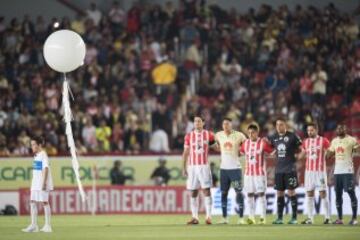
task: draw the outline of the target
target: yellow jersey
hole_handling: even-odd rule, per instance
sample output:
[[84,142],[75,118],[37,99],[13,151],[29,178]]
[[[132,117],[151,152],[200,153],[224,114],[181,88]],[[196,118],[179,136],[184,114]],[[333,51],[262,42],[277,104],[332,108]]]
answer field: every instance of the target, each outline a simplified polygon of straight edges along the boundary
[[331,143],[329,150],[330,151],[335,153],[335,165],[334,174],[354,173],[353,158],[352,159],[353,151],[353,150],[359,147],[359,144],[356,138],[349,135],[347,135],[343,138],[337,137],[332,140]]
[[238,131],[233,130],[228,136],[224,131],[217,132],[215,136],[215,140],[216,140],[220,147],[221,155],[221,160],[220,169],[237,169],[241,168],[240,162],[239,159],[239,151],[242,143],[246,140],[246,136],[242,133]]

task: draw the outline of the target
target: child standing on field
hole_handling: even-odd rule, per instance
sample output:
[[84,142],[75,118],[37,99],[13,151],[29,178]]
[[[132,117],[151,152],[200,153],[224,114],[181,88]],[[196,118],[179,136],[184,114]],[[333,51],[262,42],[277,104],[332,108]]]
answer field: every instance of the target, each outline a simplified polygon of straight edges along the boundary
[[38,232],[39,230],[37,222],[37,213],[38,215],[37,203],[41,203],[44,207],[45,223],[43,227],[40,231],[45,232],[53,232],[50,224],[51,212],[49,201],[49,194],[52,189],[53,191],[53,183],[49,164],[49,160],[47,154],[43,148],[45,145],[44,139],[41,137],[33,137],[31,141],[31,147],[34,154],[35,154],[33,164],[33,172],[31,188],[30,205],[31,220],[31,224],[26,228],[21,230],[24,232]]

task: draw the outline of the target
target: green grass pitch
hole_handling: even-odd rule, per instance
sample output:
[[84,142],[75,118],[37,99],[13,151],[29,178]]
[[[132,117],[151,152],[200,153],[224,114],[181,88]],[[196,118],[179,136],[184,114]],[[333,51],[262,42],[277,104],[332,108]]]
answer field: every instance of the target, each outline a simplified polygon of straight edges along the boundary
[[[184,223],[189,219],[189,215],[103,215],[93,216],[85,215],[81,216],[77,215],[68,215],[64,216],[52,216],[53,233],[24,233],[20,230],[29,224],[29,217],[10,217],[4,216],[0,217],[0,239],[7,240],[17,240],[21,239],[28,240],[35,239],[39,240],[46,239],[58,240],[83,239],[105,240],[124,239],[220,239],[248,239],[255,240],[259,239],[294,240],[308,239],[325,240],[343,240],[360,239],[360,225],[356,226],[346,226],[322,225],[322,217],[318,216],[316,219],[317,224],[311,226],[307,225],[285,225],[275,226],[270,224],[275,216],[267,216],[267,225],[244,225],[240,226],[236,225],[237,217],[231,217],[229,225],[219,225],[215,224],[208,226],[203,223],[204,217],[201,218],[201,224],[196,226],[186,226]],[[43,223],[43,216],[39,217],[39,226],[41,227]],[[219,221],[219,217],[214,217],[213,222]],[[346,217],[344,222],[348,223],[350,217]],[[304,218],[300,215],[299,220]]]

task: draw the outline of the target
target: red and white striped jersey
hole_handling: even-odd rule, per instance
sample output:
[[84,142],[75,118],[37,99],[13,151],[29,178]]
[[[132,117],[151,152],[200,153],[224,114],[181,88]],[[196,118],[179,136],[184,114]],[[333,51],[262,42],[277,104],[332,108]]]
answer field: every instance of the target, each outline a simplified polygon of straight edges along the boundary
[[308,171],[321,171],[319,172],[326,171],[325,151],[329,148],[330,144],[329,140],[328,139],[321,136],[318,136],[314,138],[308,138],[303,141],[302,146],[302,147],[306,154],[306,165],[305,170]]
[[187,134],[186,133],[184,144],[184,148],[190,148],[190,152],[188,160],[187,159],[188,166],[199,165],[205,165],[209,164],[208,158],[209,146],[211,143],[215,143],[214,133],[210,131],[206,130],[198,131],[194,130]]
[[240,151],[241,153],[245,154],[245,175],[250,176],[265,176],[266,174],[266,166],[264,158],[264,153],[271,153],[273,150],[269,144],[263,139],[259,137],[256,141],[252,141],[248,138],[242,145]]

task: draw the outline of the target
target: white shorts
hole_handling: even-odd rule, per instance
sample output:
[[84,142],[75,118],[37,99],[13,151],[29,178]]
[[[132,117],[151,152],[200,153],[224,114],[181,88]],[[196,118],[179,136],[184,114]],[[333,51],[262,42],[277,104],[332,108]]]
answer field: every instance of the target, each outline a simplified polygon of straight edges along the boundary
[[48,202],[49,198],[49,193],[50,193],[49,191],[35,190],[31,190],[30,200],[32,201],[41,202]]
[[305,171],[305,178],[304,183],[306,191],[312,191],[316,189],[317,189],[320,191],[325,191],[327,188],[327,176],[325,172],[313,171]]
[[265,193],[267,188],[267,180],[266,176],[254,176],[244,175],[244,191],[248,193]]
[[212,177],[211,173],[210,166],[206,165],[199,165],[195,166],[188,166],[187,171],[188,175],[187,180],[187,189],[190,190],[194,190],[210,188],[212,187]]

